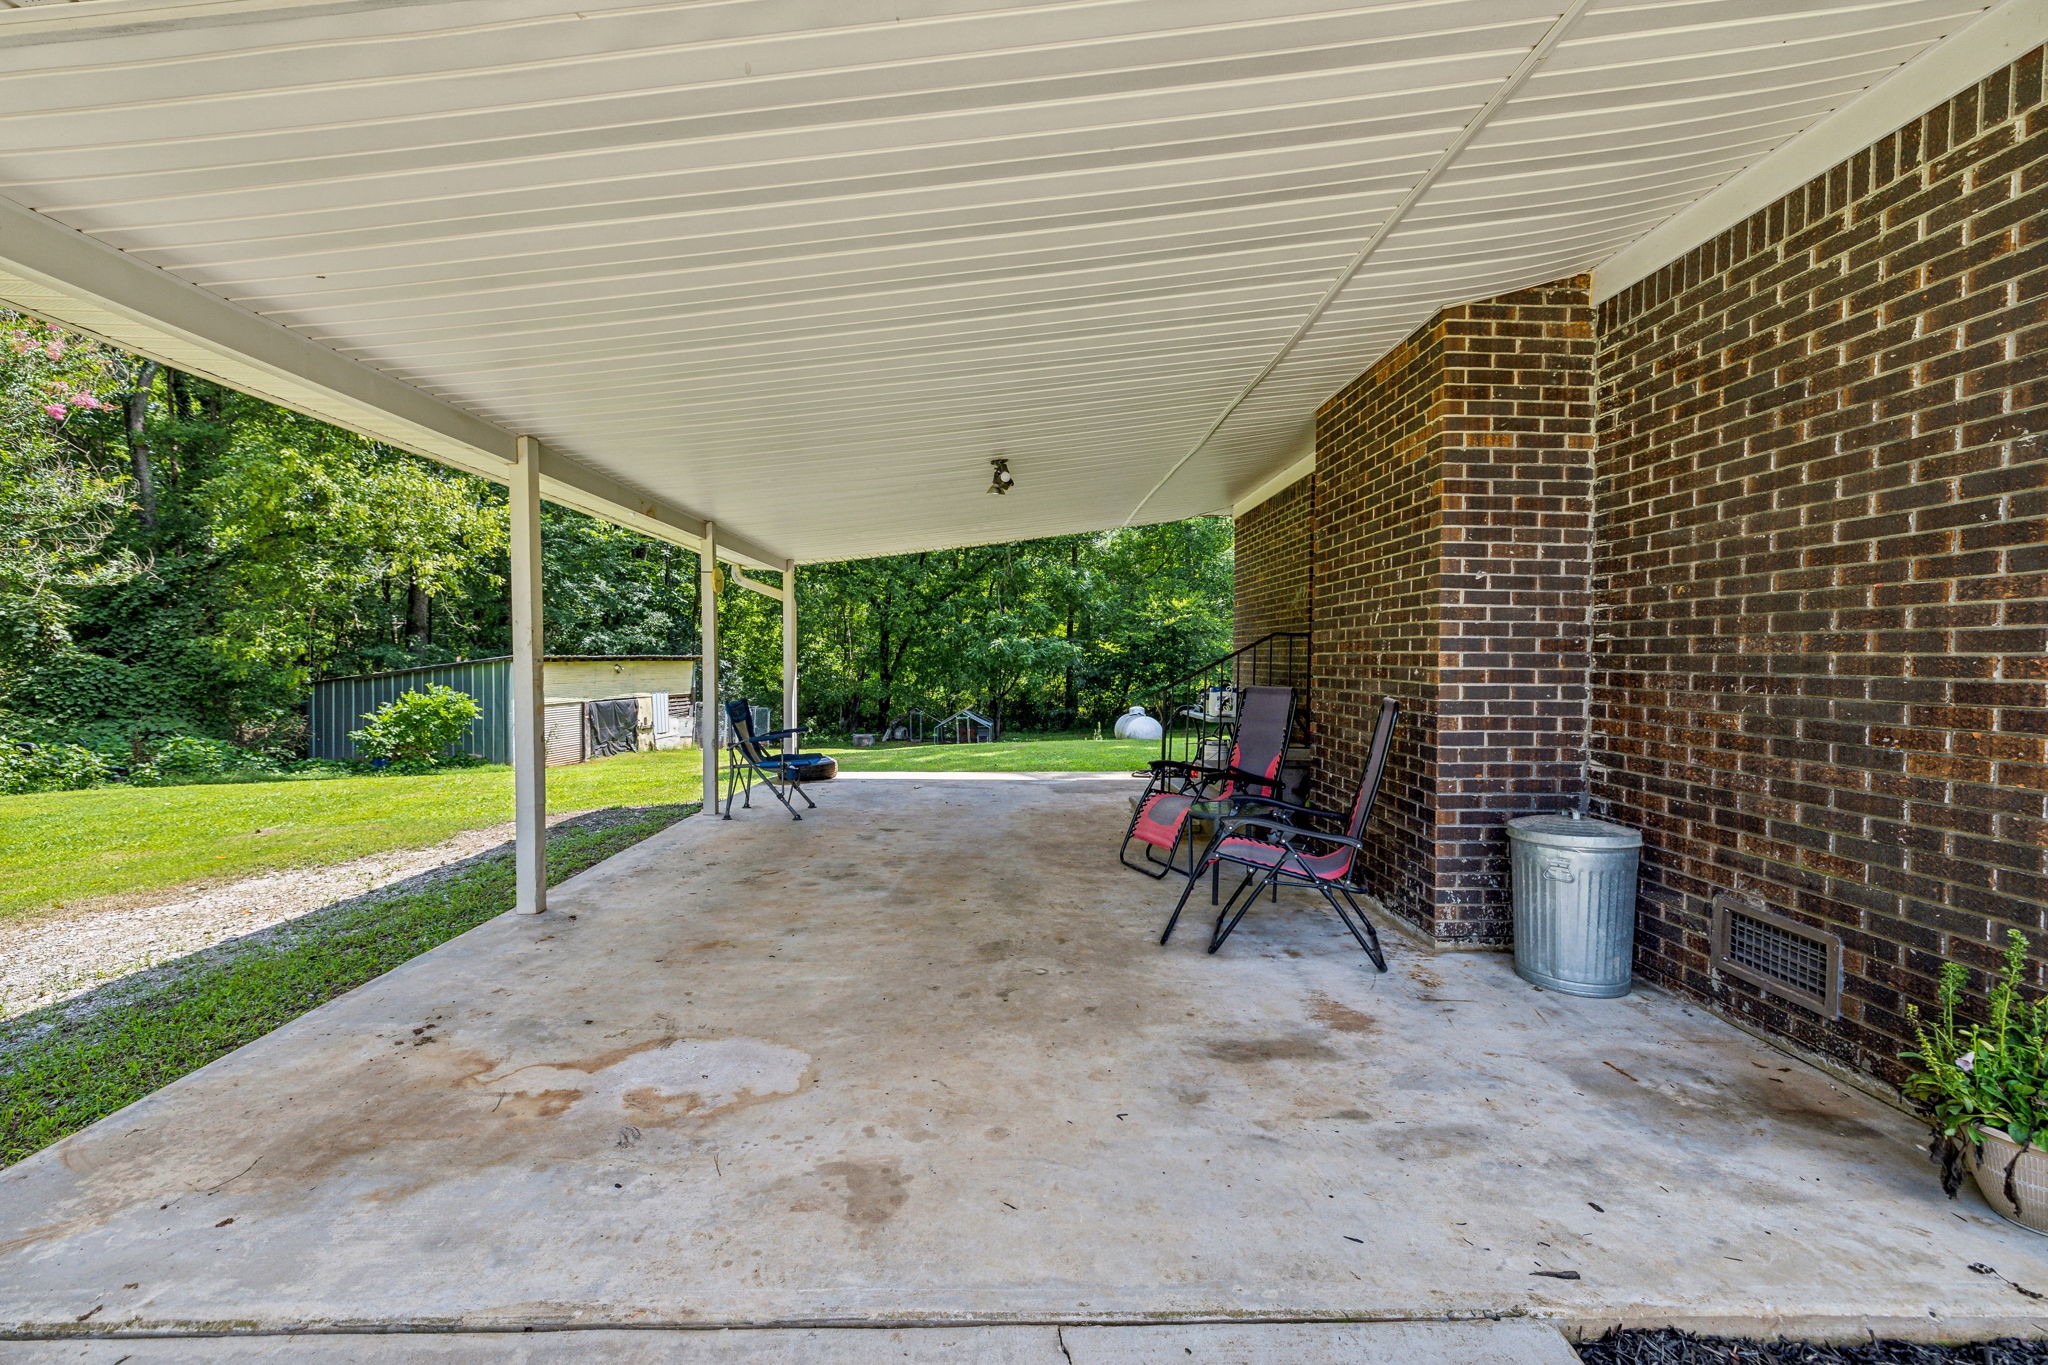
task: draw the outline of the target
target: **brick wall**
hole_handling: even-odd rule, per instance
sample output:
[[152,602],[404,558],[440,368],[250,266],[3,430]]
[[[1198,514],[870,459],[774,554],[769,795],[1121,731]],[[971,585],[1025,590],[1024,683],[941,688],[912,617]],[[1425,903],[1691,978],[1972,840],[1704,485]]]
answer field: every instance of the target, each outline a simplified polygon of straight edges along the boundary
[[1309,630],[1313,532],[1313,478],[1310,474],[1247,511],[1235,521],[1234,643],[1239,648],[1275,631],[1305,631]]
[[[1348,800],[1379,696],[1398,695],[1407,709],[1364,870],[1385,903],[1445,939],[1500,943],[1507,937],[1500,819],[1588,794],[1600,812],[1645,829],[1638,971],[1852,1065],[1896,1078],[1907,1002],[1928,1000],[1944,957],[1991,969],[2010,926],[2048,950],[2048,111],[2039,50],[1593,310],[1582,279],[1445,310],[1328,403],[1318,416],[1312,603],[1320,803]],[[1709,970],[1710,903],[1728,891],[1839,935],[1845,945],[1842,1017],[1825,1020]]]
[[1580,278],[1445,310],[1437,321],[1445,336],[1441,466],[1444,533],[1438,706],[1437,937],[1448,940],[1506,944],[1512,931],[1503,822],[1512,816],[1572,805],[1584,788],[1589,656],[1595,322],[1588,278]]
[[[2039,50],[1602,305],[1595,584],[1600,638],[1591,715],[1592,788],[1602,807],[1646,832],[1638,970],[1859,1067],[1895,1077],[1907,1000],[1928,1000],[1941,956],[1989,967],[2008,925],[2042,938],[2048,885],[2048,409],[2048,123]],[[1724,889],[1754,896],[1786,915],[1839,932],[1846,944],[1843,1018],[1828,1022],[1707,971],[1709,899]]]
[[1440,395],[1443,371],[1441,331],[1432,325],[1410,338],[1325,405],[1317,416],[1313,697],[1317,767],[1314,804],[1346,810],[1362,768],[1380,698],[1399,697],[1403,714],[1367,843],[1363,882],[1390,908],[1433,930],[1435,897],[1436,703],[1441,616]]
[[1580,790],[1584,768],[1594,341],[1588,279],[1580,278],[1446,310],[1326,405],[1318,417],[1314,601],[1318,799],[1336,808],[1347,806],[1363,763],[1380,697],[1400,697],[1404,715],[1384,786],[1367,880],[1385,903],[1447,940],[1503,943],[1509,934],[1504,841],[1498,827],[1509,815],[1558,807]]

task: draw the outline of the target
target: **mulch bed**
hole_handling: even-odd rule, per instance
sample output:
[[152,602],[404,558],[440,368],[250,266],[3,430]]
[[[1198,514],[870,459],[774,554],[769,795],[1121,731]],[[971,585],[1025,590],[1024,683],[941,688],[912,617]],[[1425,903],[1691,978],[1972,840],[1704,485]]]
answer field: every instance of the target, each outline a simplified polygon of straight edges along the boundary
[[1577,1350],[1587,1365],[2048,1365],[2048,1341],[2007,1339],[1959,1345],[1930,1345],[1893,1341],[1835,1345],[1782,1341],[1767,1342],[1702,1336],[1669,1330],[1611,1332],[1598,1340],[1582,1343]]

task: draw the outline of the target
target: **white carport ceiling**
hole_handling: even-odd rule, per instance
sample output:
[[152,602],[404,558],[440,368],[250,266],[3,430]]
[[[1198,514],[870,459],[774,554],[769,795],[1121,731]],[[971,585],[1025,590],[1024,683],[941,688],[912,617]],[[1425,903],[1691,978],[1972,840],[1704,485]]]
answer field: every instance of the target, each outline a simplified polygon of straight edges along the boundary
[[[85,0],[0,11],[0,196],[33,213],[0,218],[0,295],[135,346],[167,356],[461,464],[467,428],[540,436],[557,462],[557,485],[715,519],[756,561],[826,559],[1158,521],[1222,509],[1300,453],[1316,406],[1440,306],[1591,269],[1985,14],[1970,0],[1121,0],[1003,5],[972,0]],[[147,303],[95,304],[95,263],[162,276],[218,327],[152,328]],[[92,239],[69,272],[34,260],[42,224]],[[382,420],[391,379],[438,400],[427,419]],[[381,372],[354,400],[333,399],[339,356]],[[1018,492],[986,497],[987,458],[1008,456]],[[266,363],[243,372],[228,330]]]

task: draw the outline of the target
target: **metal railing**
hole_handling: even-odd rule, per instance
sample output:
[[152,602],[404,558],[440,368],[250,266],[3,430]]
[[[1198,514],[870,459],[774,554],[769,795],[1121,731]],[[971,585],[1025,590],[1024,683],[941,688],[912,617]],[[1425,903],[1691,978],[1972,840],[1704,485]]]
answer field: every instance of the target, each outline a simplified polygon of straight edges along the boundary
[[[1160,695],[1158,717],[1162,726],[1161,757],[1167,761],[1198,761],[1204,741],[1220,739],[1226,742],[1234,719],[1235,693],[1247,686],[1287,686],[1295,691],[1294,730],[1290,743],[1306,744],[1310,730],[1312,638],[1308,632],[1272,632],[1172,682]],[[1231,695],[1224,705],[1229,711],[1206,703],[1212,690],[1219,688]]]

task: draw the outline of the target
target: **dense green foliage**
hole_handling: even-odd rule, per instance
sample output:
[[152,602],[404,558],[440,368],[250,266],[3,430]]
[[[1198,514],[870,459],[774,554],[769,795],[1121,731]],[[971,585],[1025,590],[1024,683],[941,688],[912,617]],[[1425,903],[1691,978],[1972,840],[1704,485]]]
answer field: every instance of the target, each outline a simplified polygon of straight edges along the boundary
[[[497,852],[415,891],[374,894],[315,913],[273,934],[176,964],[110,989],[118,996],[94,1009],[61,1003],[0,1024],[0,1166],[10,1164],[512,907],[514,899],[512,859]],[[638,809],[582,826],[559,826],[549,838],[549,881],[559,882],[666,827],[696,806],[672,805]]]
[[36,792],[77,790],[98,785],[112,775],[113,765],[93,750],[72,743],[24,744],[0,744],[0,795]]
[[[0,741],[72,742],[170,781],[160,750],[175,735],[230,741],[258,757],[236,762],[245,778],[305,752],[305,700],[312,679],[503,653],[509,648],[504,490],[204,381],[0,311]],[[830,730],[873,729],[918,707],[933,719],[970,704],[1009,729],[1092,727],[1227,649],[1231,527],[1216,519],[803,568],[799,592],[805,718]],[[694,653],[698,579],[692,553],[551,505],[544,510],[545,636],[552,654]],[[723,592],[725,686],[770,702],[780,694],[780,609],[758,594]]]
[[[932,722],[968,705],[995,721],[1001,731],[1106,725],[1131,704],[1153,705],[1160,689],[1229,650],[1232,526],[1224,519],[1206,518],[1160,526],[806,567],[799,572],[800,670],[806,719],[831,731],[874,730],[918,707]],[[744,661],[738,683],[755,695],[770,696],[780,666],[760,645],[778,638],[743,619],[732,626],[728,644]]]
[[129,770],[129,781],[142,785],[198,783],[267,779],[282,772],[285,767],[268,756],[251,752],[221,740],[177,734],[156,745],[152,763]]
[[432,766],[456,745],[483,710],[473,697],[437,682],[422,690],[408,690],[377,709],[360,729],[349,732],[358,753],[372,760],[384,760],[397,765],[419,767]]

